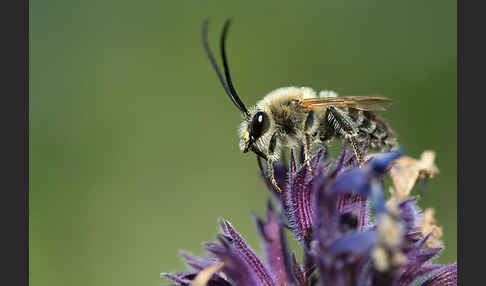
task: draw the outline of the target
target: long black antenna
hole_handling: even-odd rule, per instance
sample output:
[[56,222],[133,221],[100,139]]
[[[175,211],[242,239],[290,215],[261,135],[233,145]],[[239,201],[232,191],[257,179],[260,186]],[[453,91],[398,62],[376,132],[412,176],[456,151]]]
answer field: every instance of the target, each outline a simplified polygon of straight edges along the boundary
[[233,85],[231,78],[230,72],[226,55],[226,51],[225,44],[228,31],[231,24],[231,20],[227,19],[224,24],[223,31],[222,33],[220,42],[221,54],[223,61],[223,65],[227,83],[230,90],[238,102],[242,107],[244,109],[243,112],[248,115],[249,114],[246,108],[243,103],[240,99]]
[[225,49],[225,41],[228,29],[230,24],[230,19],[226,20],[221,37],[221,54],[223,59],[223,63],[226,79],[226,83],[225,81],[208,44],[207,37],[208,33],[207,29],[209,20],[207,19],[203,22],[202,29],[202,42],[208,57],[225,91],[230,98],[238,109],[242,111],[246,116],[249,116],[249,112],[237,94],[232,83],[227,61]]

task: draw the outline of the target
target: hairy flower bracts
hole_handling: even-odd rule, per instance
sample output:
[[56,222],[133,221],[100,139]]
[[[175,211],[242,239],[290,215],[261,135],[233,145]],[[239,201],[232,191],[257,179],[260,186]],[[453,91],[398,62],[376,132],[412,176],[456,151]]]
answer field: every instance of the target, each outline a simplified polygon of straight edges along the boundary
[[[301,160],[296,160],[292,151],[288,168],[282,164],[275,165],[277,182],[284,192],[276,193],[270,184],[266,184],[274,194],[277,207],[268,202],[266,218],[254,218],[263,243],[264,260],[257,255],[228,221],[220,219],[221,233],[217,237],[217,242],[205,243],[206,256],[196,257],[186,253],[182,254],[192,271],[163,275],[179,285],[214,286],[242,285],[260,286],[363,285],[457,285],[457,267],[456,263],[446,266],[432,262],[443,248],[440,240],[441,230],[435,223],[432,212],[422,213],[416,204],[418,197],[408,197],[416,179],[431,177],[439,171],[433,164],[433,153],[424,153],[422,160],[415,160],[404,156],[398,151],[367,156],[363,168],[358,168],[352,152],[344,148],[336,161],[324,160],[322,150],[315,154],[311,162],[311,172]],[[291,231],[302,247],[304,256],[300,264],[295,253],[288,249],[285,237],[286,228]],[[391,197],[386,201],[382,178],[392,173],[393,185],[390,189]]]

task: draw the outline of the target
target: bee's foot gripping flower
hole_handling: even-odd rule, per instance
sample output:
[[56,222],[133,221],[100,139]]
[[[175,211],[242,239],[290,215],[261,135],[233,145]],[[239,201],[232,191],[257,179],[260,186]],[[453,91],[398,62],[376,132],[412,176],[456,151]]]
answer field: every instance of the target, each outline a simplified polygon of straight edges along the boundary
[[[317,153],[311,161],[312,174],[302,160],[297,163],[292,152],[288,168],[281,164],[275,166],[277,180],[282,187],[283,193],[273,193],[279,207],[275,208],[268,204],[266,220],[255,216],[256,225],[262,239],[265,260],[260,259],[228,221],[220,219],[221,231],[217,238],[218,242],[204,244],[208,254],[199,258],[183,252],[183,256],[192,270],[185,272],[163,275],[178,285],[211,286],[275,286],[348,285],[364,286],[373,285],[420,285],[424,286],[457,285],[457,264],[445,266],[433,263],[434,259],[443,248],[436,237],[440,234],[430,211],[422,214],[416,204],[418,197],[408,197],[410,185],[414,184],[417,176],[400,177],[399,173],[408,174],[419,174],[429,170],[428,175],[439,172],[433,164],[433,159],[426,164],[408,164],[408,168],[421,168],[407,171],[403,162],[414,162],[399,151],[369,156],[363,168],[358,168],[351,150],[344,148],[336,161],[322,160],[322,151]],[[294,253],[287,248],[284,232],[288,228],[303,248],[303,261],[299,264]],[[407,188],[406,192],[394,193],[386,202],[381,180],[391,171],[395,188]]]

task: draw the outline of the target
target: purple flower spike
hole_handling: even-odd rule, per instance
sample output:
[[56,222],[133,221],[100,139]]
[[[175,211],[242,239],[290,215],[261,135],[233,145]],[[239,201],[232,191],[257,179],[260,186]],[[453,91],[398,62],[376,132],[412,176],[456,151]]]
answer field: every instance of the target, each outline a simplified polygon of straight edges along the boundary
[[[191,270],[184,272],[163,275],[180,286],[189,286],[197,282],[206,286],[362,286],[405,286],[420,285],[424,286],[457,285],[457,267],[456,263],[446,266],[437,264],[433,261],[443,249],[428,243],[434,237],[432,232],[426,235],[423,225],[425,217],[417,206],[418,197],[394,196],[385,204],[385,200],[382,180],[390,169],[397,165],[391,163],[402,155],[402,151],[391,152],[369,157],[363,167],[358,167],[352,150],[343,148],[337,161],[321,160],[324,151],[319,151],[311,160],[311,173],[301,158],[297,161],[292,150],[289,165],[278,163],[274,165],[276,179],[283,192],[278,194],[266,180],[267,186],[273,193],[280,206],[274,209],[269,202],[265,218],[254,217],[262,241],[266,265],[254,252],[227,220],[219,220],[222,232],[217,237],[218,241],[203,244],[208,254],[198,257],[185,253],[181,253]],[[285,237],[285,223],[300,243],[303,255],[301,263],[297,262],[296,253],[288,249]],[[403,170],[392,177],[395,188],[396,178],[406,180],[409,166],[402,164]],[[370,207],[376,211],[373,217],[368,215]]]
[[444,267],[435,274],[433,275],[423,283],[422,282],[421,286],[448,286],[457,285],[457,262],[452,264]]
[[266,256],[266,262],[279,285],[296,285],[292,274],[292,270],[285,239],[282,223],[269,202],[267,205],[267,220],[266,222],[255,216],[257,226],[263,241],[263,246]]

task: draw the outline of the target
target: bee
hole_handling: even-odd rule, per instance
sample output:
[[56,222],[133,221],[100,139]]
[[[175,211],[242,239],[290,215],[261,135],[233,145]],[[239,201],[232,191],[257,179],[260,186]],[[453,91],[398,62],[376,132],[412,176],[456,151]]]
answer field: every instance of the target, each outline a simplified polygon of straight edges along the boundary
[[272,184],[277,191],[281,192],[274,175],[274,163],[280,159],[282,148],[297,148],[304,145],[304,162],[310,172],[312,172],[311,163],[313,145],[322,145],[325,149],[334,138],[340,138],[350,143],[360,167],[363,161],[360,145],[367,142],[371,148],[380,151],[396,149],[397,142],[392,130],[386,122],[374,112],[385,110],[384,105],[394,102],[390,99],[377,96],[351,96],[339,97],[335,91],[322,91],[317,94],[314,90],[308,87],[288,87],[280,88],[270,92],[254,106],[247,109],[238,95],[233,85],[227,60],[225,44],[230,24],[230,19],[225,21],[220,41],[221,54],[223,65],[224,79],[207,41],[207,31],[208,21],[205,20],[202,27],[202,42],[208,57],[226,93],[235,105],[243,114],[243,120],[239,127],[240,140],[239,144],[240,150],[244,153],[251,151],[267,163],[268,175]]

